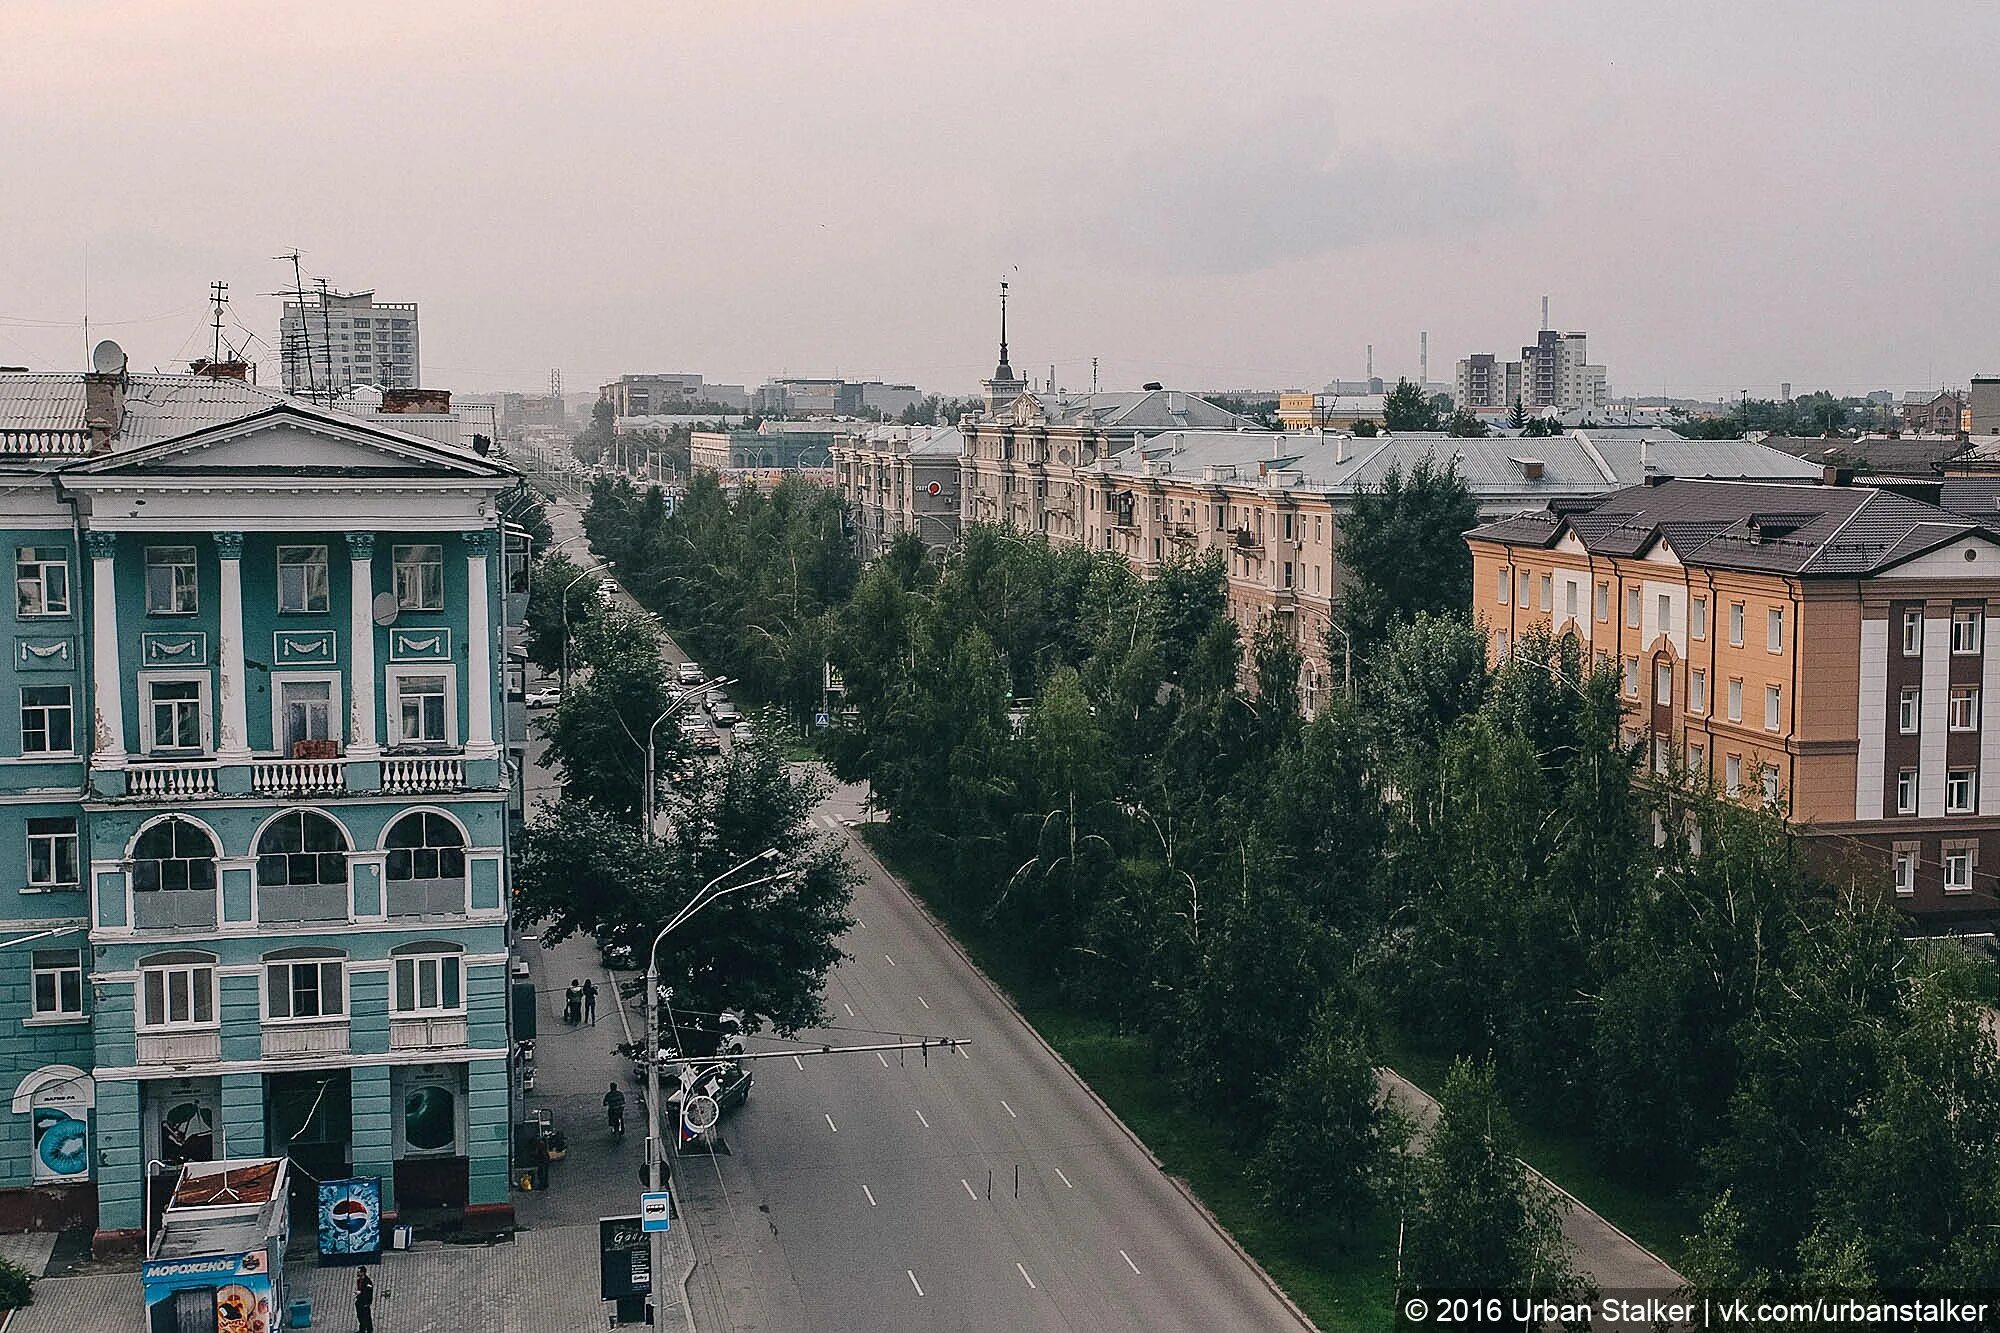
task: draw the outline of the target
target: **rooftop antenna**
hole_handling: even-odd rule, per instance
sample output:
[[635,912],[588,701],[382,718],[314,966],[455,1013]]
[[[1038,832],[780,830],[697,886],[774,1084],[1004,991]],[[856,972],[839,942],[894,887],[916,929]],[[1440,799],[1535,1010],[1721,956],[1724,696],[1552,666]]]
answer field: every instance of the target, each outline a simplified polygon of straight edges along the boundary
[[212,307],[212,340],[211,363],[219,363],[222,359],[223,344],[222,333],[222,326],[227,299],[228,283],[220,281],[214,281],[209,284]]
[[1366,369],[1365,378],[1369,380],[1373,380],[1373,354],[1372,343],[1366,344]]
[[305,354],[307,396],[315,396],[317,388],[316,365],[313,357],[309,318],[306,312],[306,292],[303,284],[300,251],[294,250],[273,258],[278,262],[289,262],[295,271],[293,288],[274,294],[292,297],[300,316],[300,335],[297,341],[288,341],[281,336],[281,356],[287,371],[288,389],[295,387],[297,379],[296,368],[297,342],[302,341]]
[[1098,371],[1099,363],[1097,356],[1092,356],[1091,361],[1091,392],[1094,396],[1099,390],[1099,375]]
[[1429,384],[1428,373],[1428,331],[1420,331],[1420,378],[1427,393]]

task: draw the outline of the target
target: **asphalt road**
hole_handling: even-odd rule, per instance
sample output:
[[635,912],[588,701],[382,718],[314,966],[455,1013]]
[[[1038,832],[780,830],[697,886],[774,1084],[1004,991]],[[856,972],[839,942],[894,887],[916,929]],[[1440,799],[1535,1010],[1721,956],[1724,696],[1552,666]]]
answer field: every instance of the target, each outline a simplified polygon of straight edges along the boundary
[[[699,1263],[689,1291],[700,1333],[875,1330],[1281,1330],[1301,1327],[1288,1306],[964,960],[844,825],[863,817],[862,788],[837,788],[813,818],[828,836],[845,839],[864,876],[826,997],[831,1027],[801,1035],[801,1044],[858,1045],[928,1036],[967,1039],[964,1052],[811,1055],[757,1061],[753,1096],[723,1123],[728,1155],[682,1157],[677,1188]],[[577,531],[572,512],[551,509],[559,538]],[[750,1049],[790,1049],[792,1044],[757,1036]]]

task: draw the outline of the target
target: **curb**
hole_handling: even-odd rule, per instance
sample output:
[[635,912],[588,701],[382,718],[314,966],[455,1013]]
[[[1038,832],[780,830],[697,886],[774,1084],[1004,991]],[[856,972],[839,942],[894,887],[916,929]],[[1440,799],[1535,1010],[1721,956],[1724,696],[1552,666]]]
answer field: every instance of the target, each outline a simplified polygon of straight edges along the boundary
[[1244,1248],[1183,1179],[1168,1172],[1161,1160],[1020,1011],[1009,994],[976,963],[947,928],[896,874],[887,868],[852,828],[843,826],[842,835],[884,875],[903,895],[947,945],[1097,1107],[1146,1158],[1257,1277],[1264,1287],[1287,1308],[1301,1328],[1321,1333],[1316,1324]]

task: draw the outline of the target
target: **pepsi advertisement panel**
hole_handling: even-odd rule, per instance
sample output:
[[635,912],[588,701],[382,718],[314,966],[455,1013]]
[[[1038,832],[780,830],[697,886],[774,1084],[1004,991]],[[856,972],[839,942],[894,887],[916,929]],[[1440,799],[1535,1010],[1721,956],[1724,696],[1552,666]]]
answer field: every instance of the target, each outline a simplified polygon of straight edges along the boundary
[[372,1177],[322,1181],[318,1188],[318,1248],[322,1259],[335,1263],[376,1262],[382,1249],[381,1226],[380,1180]]

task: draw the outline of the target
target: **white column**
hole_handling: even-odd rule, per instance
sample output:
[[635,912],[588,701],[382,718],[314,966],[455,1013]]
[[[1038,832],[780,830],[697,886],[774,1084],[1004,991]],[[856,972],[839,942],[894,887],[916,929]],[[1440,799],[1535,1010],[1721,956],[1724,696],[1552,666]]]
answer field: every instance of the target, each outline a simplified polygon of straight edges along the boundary
[[[1950,607],[1927,606],[1924,620],[1920,710],[1919,769],[1919,816],[1930,818],[1944,815],[1947,768],[1947,718],[1950,654]],[[1931,613],[1942,608],[1943,615]]]
[[346,538],[350,554],[350,614],[348,699],[350,708],[347,753],[350,758],[372,760],[380,757],[377,729],[373,563],[374,537],[373,533],[349,533]]
[[215,535],[220,571],[218,655],[221,730],[217,758],[223,762],[246,763],[250,757],[247,735],[245,660],[243,640],[243,610],[240,566],[243,541],[242,533],[220,532]]
[[128,761],[123,728],[123,673],[120,660],[114,561],[116,539],[112,533],[92,532],[85,537],[92,564],[92,609],[94,729],[94,766],[123,769]]
[[464,533],[467,552],[467,677],[464,694],[468,702],[467,752],[475,758],[494,752],[492,703],[494,691],[491,644],[490,590],[487,570],[491,533],[484,531]]
[[1890,623],[1887,616],[1863,619],[1860,628],[1859,699],[1857,722],[1856,820],[1882,820],[1885,816],[1885,761],[1888,710],[1887,681]]

